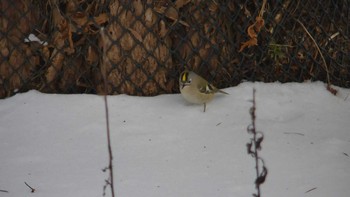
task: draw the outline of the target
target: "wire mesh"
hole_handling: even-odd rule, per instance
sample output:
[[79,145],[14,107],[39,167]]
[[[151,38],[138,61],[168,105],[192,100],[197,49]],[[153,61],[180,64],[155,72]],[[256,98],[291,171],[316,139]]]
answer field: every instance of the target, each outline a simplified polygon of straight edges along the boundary
[[245,80],[271,82],[275,81],[286,82],[321,81],[350,89],[350,24],[350,3],[346,0],[330,0],[318,1],[314,0],[298,1],[285,0],[257,1],[240,0],[236,1],[164,0],[155,1],[95,0],[50,0],[46,1],[28,0],[1,0],[0,5],[0,58],[0,99],[32,89],[50,93],[83,93],[104,94],[103,75],[108,81],[107,94],[124,94],[148,96],[178,92],[178,74],[185,69],[193,70],[201,75],[220,88],[234,86]]

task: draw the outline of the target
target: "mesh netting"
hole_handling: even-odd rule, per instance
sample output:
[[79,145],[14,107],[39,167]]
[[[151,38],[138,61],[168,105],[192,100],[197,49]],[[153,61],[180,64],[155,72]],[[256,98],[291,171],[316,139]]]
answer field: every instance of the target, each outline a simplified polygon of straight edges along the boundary
[[18,92],[36,89],[42,92],[63,93],[85,93],[104,94],[103,73],[108,81],[107,94],[153,95],[178,92],[178,74],[186,68],[195,71],[220,88],[234,86],[245,80],[271,82],[275,81],[286,82],[302,82],[306,80],[319,80],[342,87],[350,88],[350,24],[350,2],[345,0],[269,1],[265,4],[261,1],[216,1],[185,0],[169,1],[142,1],[74,0],[70,1],[60,0],[41,1],[35,0],[1,0],[0,5],[1,20],[0,25],[0,98],[8,97]]

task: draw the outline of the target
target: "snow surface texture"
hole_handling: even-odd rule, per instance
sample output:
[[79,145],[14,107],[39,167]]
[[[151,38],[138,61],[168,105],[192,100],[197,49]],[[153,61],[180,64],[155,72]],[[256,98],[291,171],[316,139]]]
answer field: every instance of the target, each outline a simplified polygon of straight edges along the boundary
[[[285,84],[243,83],[236,87],[225,89],[230,95],[217,95],[216,99],[207,105],[207,111],[203,114],[203,106],[186,103],[179,94],[150,97],[135,97],[120,95],[108,97],[114,162],[116,196],[121,197],[246,197],[254,193],[255,167],[254,159],[247,154],[246,145],[251,136],[246,130],[251,121],[249,113],[253,86],[257,91],[257,129],[264,132],[265,136],[260,153],[264,160],[269,171],[266,182],[261,185],[262,196],[277,197],[315,196],[320,197],[348,197],[350,192],[350,90],[339,88],[338,97],[330,94],[323,83],[291,83]],[[104,182],[109,174],[101,170],[108,165],[108,160],[104,105],[102,97],[94,95],[67,95],[43,94],[36,91],[30,91],[0,101],[0,191],[0,196],[9,197],[29,196],[42,197],[95,197],[102,196]],[[36,189],[33,195],[24,182]],[[106,196],[111,196],[108,189]]]

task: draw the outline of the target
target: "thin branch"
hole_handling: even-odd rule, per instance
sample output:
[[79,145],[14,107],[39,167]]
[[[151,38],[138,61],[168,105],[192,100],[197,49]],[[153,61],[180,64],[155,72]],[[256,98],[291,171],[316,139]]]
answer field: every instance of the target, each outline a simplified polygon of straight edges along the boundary
[[262,17],[263,17],[264,11],[265,13],[266,3],[268,1],[264,0],[263,1],[263,5],[262,3],[261,9],[259,13],[259,16]]
[[0,190],[0,192],[9,193],[9,191],[5,190]]
[[306,28],[303,24],[299,19],[295,19],[301,26],[308,35],[313,42],[319,53],[322,59],[324,65],[325,71],[326,69],[327,79],[328,85],[331,85],[330,80],[328,66],[322,53],[318,45],[313,37]]
[[24,182],[27,187],[31,189],[31,193],[34,193],[35,191],[35,189],[31,187],[28,183]]
[[303,136],[305,136],[305,134],[297,132],[284,132],[284,134],[293,134]]
[[317,189],[317,187],[313,187],[315,188],[310,189],[304,193],[308,193],[316,189]]
[[[256,120],[256,113],[255,115],[256,106],[255,95],[256,91],[257,90],[253,89],[253,101],[252,99],[253,105],[251,109],[252,124],[253,138],[254,145],[255,151],[253,153],[255,158],[256,168],[255,166],[256,172],[256,177],[258,177],[260,176],[259,167],[259,155],[257,149],[256,141],[257,141],[255,120]],[[257,184],[257,196],[261,197],[260,196],[260,188]]]
[[[109,116],[108,103],[107,96],[108,90],[107,85],[108,87],[107,78],[107,72],[105,68],[104,73],[102,70],[102,74],[104,83],[104,97],[105,111],[106,123],[107,139],[109,158],[109,163],[108,167],[109,171],[109,181],[106,183],[110,185],[111,189],[112,197],[115,197],[114,187],[113,170],[113,157],[111,143],[110,131],[109,120]],[[102,64],[105,64],[107,60],[106,50],[107,52],[107,46],[104,45],[103,48],[103,57]],[[99,31],[101,31],[101,35],[102,41],[105,45],[106,41],[106,34],[104,29],[103,28]]]
[[250,109],[251,123],[247,128],[248,133],[253,135],[253,136],[250,140],[250,142],[246,144],[248,154],[252,156],[255,160],[255,168],[256,174],[255,185],[257,192],[258,193],[252,195],[255,197],[261,197],[261,194],[260,185],[264,183],[266,179],[268,172],[267,168],[266,168],[264,160],[259,156],[259,151],[262,149],[261,144],[264,138],[264,136],[262,132],[256,130],[256,104],[255,93],[256,91],[254,87],[253,92],[253,97],[252,101],[253,105]]

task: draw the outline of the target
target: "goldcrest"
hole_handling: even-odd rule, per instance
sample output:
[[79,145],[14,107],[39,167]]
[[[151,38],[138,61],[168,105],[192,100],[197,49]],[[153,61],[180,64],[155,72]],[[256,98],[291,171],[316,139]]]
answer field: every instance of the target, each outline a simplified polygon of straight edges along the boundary
[[186,70],[180,74],[179,81],[179,83],[180,91],[185,100],[186,100],[191,103],[199,104],[203,104],[204,106],[204,113],[206,110],[206,103],[210,102],[214,97],[215,93],[220,92],[218,93],[229,94],[217,88],[211,84],[206,80],[197,74],[192,71],[188,71]]

